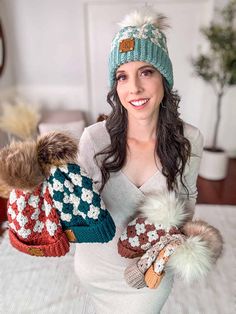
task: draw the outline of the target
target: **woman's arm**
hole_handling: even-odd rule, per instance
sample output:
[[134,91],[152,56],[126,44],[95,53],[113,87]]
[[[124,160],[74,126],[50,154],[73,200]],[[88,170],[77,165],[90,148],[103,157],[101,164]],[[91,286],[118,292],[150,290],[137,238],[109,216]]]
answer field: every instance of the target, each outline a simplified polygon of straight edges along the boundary
[[92,179],[93,179],[94,183],[102,181],[101,180],[101,173],[99,168],[94,157],[97,152],[94,143],[87,127],[85,129],[80,139],[79,143],[79,147],[78,160],[79,164]]
[[190,133],[188,137],[190,141],[192,150],[190,159],[185,168],[184,174],[183,177],[183,181],[187,188],[189,193],[189,198],[186,190],[185,190],[183,184],[182,186],[179,179],[179,187],[180,185],[179,193],[180,197],[186,200],[186,209],[190,214],[190,218],[192,218],[194,214],[194,211],[197,197],[198,193],[196,184],[200,165],[203,148],[203,137],[201,133],[198,129],[194,128]]

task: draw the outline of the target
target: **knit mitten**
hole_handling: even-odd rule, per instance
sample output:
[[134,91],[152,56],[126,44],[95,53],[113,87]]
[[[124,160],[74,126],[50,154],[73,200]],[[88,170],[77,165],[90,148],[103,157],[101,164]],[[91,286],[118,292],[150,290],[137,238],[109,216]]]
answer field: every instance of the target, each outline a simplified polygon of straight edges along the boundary
[[171,235],[167,234],[167,235],[161,237],[160,241],[154,244],[151,248],[147,250],[143,256],[139,259],[130,264],[125,270],[124,275],[125,279],[129,286],[139,289],[140,288],[146,287],[147,285],[145,281],[145,274],[151,266],[152,266],[160,252],[170,243],[174,241],[179,241],[182,237],[182,235],[178,234]]
[[158,193],[147,195],[137,209],[138,213],[136,218],[130,222],[122,234],[118,242],[118,252],[122,257],[133,258],[142,256],[146,251],[159,241],[161,237],[167,235],[180,234],[179,228],[188,217],[188,213],[185,212],[183,203],[181,200],[177,199],[174,192],[162,191]]
[[201,220],[187,222],[181,229],[185,233],[176,235],[172,235],[170,240],[163,243],[164,244],[157,249],[157,244],[161,244],[162,239],[150,249],[136,262],[127,267],[125,271],[125,279],[130,286],[137,288],[141,288],[146,286],[150,288],[157,288],[159,285],[165,273],[165,269],[166,267],[181,278],[188,283],[195,280],[199,280],[206,276],[213,266],[216,261],[222,253],[223,243],[222,237],[218,230],[212,226]]
[[181,238],[173,240],[170,241],[158,254],[154,262],[147,270],[144,276],[144,280],[146,284],[146,286],[152,289],[157,288],[159,285],[165,273],[164,269],[170,257],[174,254],[177,249],[182,243],[184,239],[185,238]]
[[30,255],[50,257],[48,256],[64,256],[69,250],[69,243],[60,223],[59,217],[52,202],[46,181],[32,192],[27,192],[20,190],[11,190],[8,206],[9,235],[10,241],[13,246],[20,251]]

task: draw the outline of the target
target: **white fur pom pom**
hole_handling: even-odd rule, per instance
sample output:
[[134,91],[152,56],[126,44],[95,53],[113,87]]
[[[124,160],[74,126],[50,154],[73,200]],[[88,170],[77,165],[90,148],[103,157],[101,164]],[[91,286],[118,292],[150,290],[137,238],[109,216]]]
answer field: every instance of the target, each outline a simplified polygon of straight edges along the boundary
[[191,237],[186,240],[182,245],[178,247],[176,251],[171,257],[168,262],[167,267],[169,267],[186,282],[189,283],[195,280],[198,280],[206,276],[206,275],[210,270],[213,264],[212,255],[211,257],[211,252],[204,241],[202,241],[201,237],[195,236],[197,237]]
[[151,223],[156,224],[162,224],[165,229],[172,227],[178,227],[182,225],[188,216],[189,214],[185,211],[184,206],[184,202],[180,200],[175,196],[175,192],[170,192],[165,190],[155,194],[147,194],[144,199],[139,209],[141,216],[146,217]]
[[125,17],[123,21],[118,24],[121,28],[129,26],[135,26],[140,27],[145,24],[152,24],[159,28],[161,31],[169,27],[169,26],[166,21],[167,19],[163,14],[157,13],[150,7],[145,7],[143,8],[135,11]]

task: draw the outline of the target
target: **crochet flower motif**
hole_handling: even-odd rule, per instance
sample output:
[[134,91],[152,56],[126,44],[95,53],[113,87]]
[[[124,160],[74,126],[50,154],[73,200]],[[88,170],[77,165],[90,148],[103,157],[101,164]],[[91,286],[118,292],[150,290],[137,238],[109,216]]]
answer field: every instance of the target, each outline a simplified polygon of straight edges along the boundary
[[86,177],[89,178],[88,174],[84,171],[86,170],[80,168],[80,173],[82,177]]
[[38,220],[38,222],[37,220],[33,229],[34,233],[35,232],[41,233],[44,226],[44,223]]
[[62,165],[61,167],[60,165],[60,170],[65,173],[68,173],[68,166],[66,165]]
[[18,235],[25,239],[29,237],[28,236],[31,234],[31,230],[29,229],[22,228],[17,231]]
[[132,238],[128,238],[130,239],[128,240],[131,246],[134,247],[138,247],[140,245],[138,236],[136,236]]
[[63,202],[67,204],[70,202],[70,196],[68,194],[64,193],[64,195]]
[[91,205],[89,210],[87,214],[87,215],[89,218],[98,219],[98,217],[100,213],[100,212],[99,208],[94,206],[95,205]]
[[57,169],[54,165],[52,168],[51,166],[50,173],[50,174],[54,176],[55,173]]
[[31,219],[36,220],[38,219],[40,212],[39,208],[37,208],[33,213],[31,216]]
[[44,208],[46,216],[48,216],[50,213],[52,209],[51,203],[50,205],[45,199],[42,207],[43,210]]
[[59,181],[57,179],[53,178],[53,188],[56,192],[57,191],[63,192],[63,184]]
[[79,206],[80,202],[80,198],[75,195],[76,194],[71,194],[70,197],[69,202],[75,206]]
[[66,180],[64,182],[64,186],[70,191],[68,192],[72,192],[70,193],[74,192],[74,186],[73,185],[70,181]]
[[10,194],[9,201],[10,204],[13,204],[17,199],[17,197],[14,189]]
[[76,185],[82,187],[82,178],[79,174],[71,173],[70,172],[69,176],[71,179],[74,185]]
[[141,249],[145,250],[144,251],[148,250],[151,246],[151,243],[149,242],[146,243],[141,245]]
[[[54,193],[53,187],[49,182],[48,184],[48,188],[50,195],[52,195],[53,197]],[[44,193],[45,193],[45,192],[44,191]]]
[[79,211],[77,207],[74,207],[73,210],[73,215],[77,216],[81,216],[84,220],[86,218],[86,214],[80,211],[80,209]]
[[154,224],[154,225],[157,230],[164,229],[162,224]]
[[16,217],[17,222],[19,223],[20,227],[24,227],[27,222],[28,222],[28,218],[21,213],[19,212]]
[[145,230],[145,225],[143,223],[139,224],[141,223],[137,223],[135,226],[136,231],[137,235],[139,235],[143,233],[145,233],[146,229]]
[[39,201],[39,197],[34,195],[31,195],[28,200],[28,204],[34,208],[37,208],[38,206]]
[[89,203],[90,204],[92,203],[93,193],[92,191],[85,188],[82,188],[82,194],[81,199],[85,202]]
[[62,212],[63,206],[63,204],[61,202],[57,201],[54,200],[54,204],[57,210],[61,212]]
[[24,196],[21,195],[16,201],[17,206],[19,211],[23,211],[26,205]]
[[17,230],[15,225],[12,221],[10,224],[9,222],[9,228],[12,229],[17,233]]
[[157,273],[163,272],[162,271],[164,268],[165,264],[165,260],[161,258],[162,259],[157,260],[154,264],[154,271]]
[[11,206],[9,206],[8,209],[8,213],[14,221],[15,217],[16,219],[16,214],[14,210],[13,210]]
[[70,222],[72,218],[72,215],[68,213],[63,213],[62,211],[61,216],[61,220],[65,221]]
[[149,242],[151,242],[157,240],[159,236],[158,235],[156,230],[152,230],[152,231],[147,232],[147,234]]
[[127,234],[127,230],[126,230],[121,234],[120,239],[122,241],[129,239],[128,238]]
[[57,229],[57,225],[56,223],[49,220],[46,221],[46,226],[47,230],[50,235],[50,236],[54,236],[55,232]]

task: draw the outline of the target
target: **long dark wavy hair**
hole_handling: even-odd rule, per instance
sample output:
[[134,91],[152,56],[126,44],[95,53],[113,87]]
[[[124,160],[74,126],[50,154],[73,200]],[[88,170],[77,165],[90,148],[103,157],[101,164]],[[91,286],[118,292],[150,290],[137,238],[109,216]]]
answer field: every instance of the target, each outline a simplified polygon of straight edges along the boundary
[[[187,188],[183,181],[183,174],[185,166],[191,154],[191,146],[189,140],[183,136],[183,121],[180,119],[178,110],[180,99],[176,91],[171,91],[165,79],[163,77],[164,95],[160,108],[157,125],[157,140],[155,150],[159,158],[162,165],[162,174],[166,177],[168,190],[173,190],[177,185],[177,175],[180,175],[180,180],[188,194]],[[112,172],[116,172],[122,169],[126,161],[127,147],[127,130],[128,122],[127,111],[122,105],[120,101],[116,89],[117,81],[114,86],[107,96],[107,101],[110,105],[112,110],[106,121],[106,127],[111,139],[111,144],[103,150],[95,155],[95,160],[100,155],[104,155],[101,166],[102,182],[100,192],[102,191]]]

